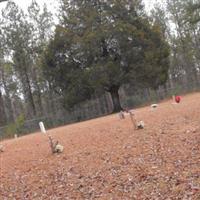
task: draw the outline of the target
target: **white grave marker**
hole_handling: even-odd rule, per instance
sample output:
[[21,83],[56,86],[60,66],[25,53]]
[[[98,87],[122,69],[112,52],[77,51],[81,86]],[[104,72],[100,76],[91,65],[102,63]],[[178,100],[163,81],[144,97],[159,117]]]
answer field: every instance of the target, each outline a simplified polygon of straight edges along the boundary
[[40,122],[39,124],[41,132],[45,134],[46,132],[46,130],[43,122]]

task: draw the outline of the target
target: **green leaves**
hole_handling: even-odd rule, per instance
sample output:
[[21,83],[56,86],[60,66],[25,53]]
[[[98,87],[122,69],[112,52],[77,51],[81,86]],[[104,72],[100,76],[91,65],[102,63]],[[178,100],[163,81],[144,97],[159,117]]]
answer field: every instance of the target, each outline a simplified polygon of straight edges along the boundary
[[[163,61],[168,58],[167,45],[162,37],[159,27],[153,27],[144,13],[141,1],[119,1],[113,0],[108,2],[99,0],[97,1],[75,0],[69,5],[63,0],[61,10],[61,23],[56,29],[54,37],[47,49],[45,58],[46,60],[45,70],[47,76],[52,78],[55,88],[59,88],[67,99],[71,99],[70,104],[76,103],[78,98],[81,101],[90,98],[92,93],[104,90],[111,92],[112,88],[115,88],[127,83],[141,84],[155,87],[155,85],[163,84],[164,80],[162,74],[167,74],[167,70],[159,70],[163,68],[168,69],[168,63]],[[80,95],[76,94],[78,90]],[[153,82],[153,78],[157,79]]]
[[199,22],[200,22],[200,3],[197,1],[192,2],[194,3],[190,2],[192,3],[188,3],[187,10],[186,8],[187,12],[187,16],[189,17],[189,21],[191,24],[195,24]]

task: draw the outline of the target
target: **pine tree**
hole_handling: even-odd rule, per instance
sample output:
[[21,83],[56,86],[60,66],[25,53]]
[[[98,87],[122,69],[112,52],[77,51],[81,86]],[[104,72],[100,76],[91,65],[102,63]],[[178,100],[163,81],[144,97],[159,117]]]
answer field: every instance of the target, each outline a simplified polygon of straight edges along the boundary
[[36,115],[36,108],[33,96],[33,93],[31,83],[31,75],[30,68],[32,61],[30,51],[31,31],[31,27],[25,16],[24,12],[21,10],[19,8],[14,2],[8,2],[7,6],[3,12],[3,18],[5,26],[3,27],[4,33],[6,36],[6,42],[8,47],[10,51],[10,55],[12,58],[13,65],[17,73],[16,74],[21,83],[21,87],[22,91],[24,97],[27,110],[27,117],[31,118],[32,117]]

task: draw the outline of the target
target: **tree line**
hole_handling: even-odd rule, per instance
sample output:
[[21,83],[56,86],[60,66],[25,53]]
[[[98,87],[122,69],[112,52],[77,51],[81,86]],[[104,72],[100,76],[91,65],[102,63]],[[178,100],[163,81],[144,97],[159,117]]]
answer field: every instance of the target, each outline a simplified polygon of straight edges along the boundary
[[42,9],[34,0],[28,8],[28,12],[26,13],[22,10],[13,2],[9,1],[5,9],[2,10],[0,21],[0,65],[1,107],[1,124],[15,121],[18,116],[23,113],[27,120],[28,119],[42,115],[43,111],[42,101],[42,95],[48,96],[48,81],[43,76],[41,61],[42,52],[43,52],[52,34],[53,28],[53,19],[52,15],[48,10],[46,4]]
[[72,0],[61,0],[59,10],[59,23],[55,25],[53,16],[46,6],[40,7],[34,0],[25,13],[12,1],[8,2],[6,8],[2,10],[0,18],[0,125],[2,126],[16,121],[22,114],[26,120],[48,115],[50,109],[52,113],[56,112],[55,99],[63,108],[69,110],[81,102],[100,96],[106,92],[110,94],[113,104],[113,113],[123,109],[120,103],[119,90],[124,84],[136,89],[151,88],[155,90],[160,86],[167,87],[183,83],[193,88],[200,85],[200,13],[200,4],[198,0],[167,0],[162,4],[156,4],[150,13],[146,12],[144,4],[141,0]]

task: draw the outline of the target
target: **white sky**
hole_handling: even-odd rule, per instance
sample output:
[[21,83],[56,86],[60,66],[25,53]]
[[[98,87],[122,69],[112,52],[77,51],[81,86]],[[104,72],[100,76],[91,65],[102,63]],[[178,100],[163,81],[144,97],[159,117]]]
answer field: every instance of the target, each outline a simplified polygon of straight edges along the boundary
[[[36,0],[37,3],[41,6],[43,6],[44,3],[46,3],[49,9],[50,11],[51,9],[51,12],[55,14],[57,10],[59,0],[47,0],[49,1],[43,0]],[[27,10],[27,7],[31,4],[32,0],[11,0],[13,1],[21,8],[24,10]],[[0,8],[1,10],[4,6],[5,8],[6,2],[4,2],[0,4]]]
[[[57,10],[59,0],[47,0],[49,1],[43,0],[36,0],[37,3],[42,6],[45,2],[46,3],[49,9],[55,14]],[[26,10],[29,5],[30,5],[32,0],[12,0],[17,4],[24,10]],[[156,2],[161,2],[164,0],[143,0],[145,3],[147,10],[150,10]],[[0,4],[0,8],[4,7],[6,4],[6,2],[4,2]]]

